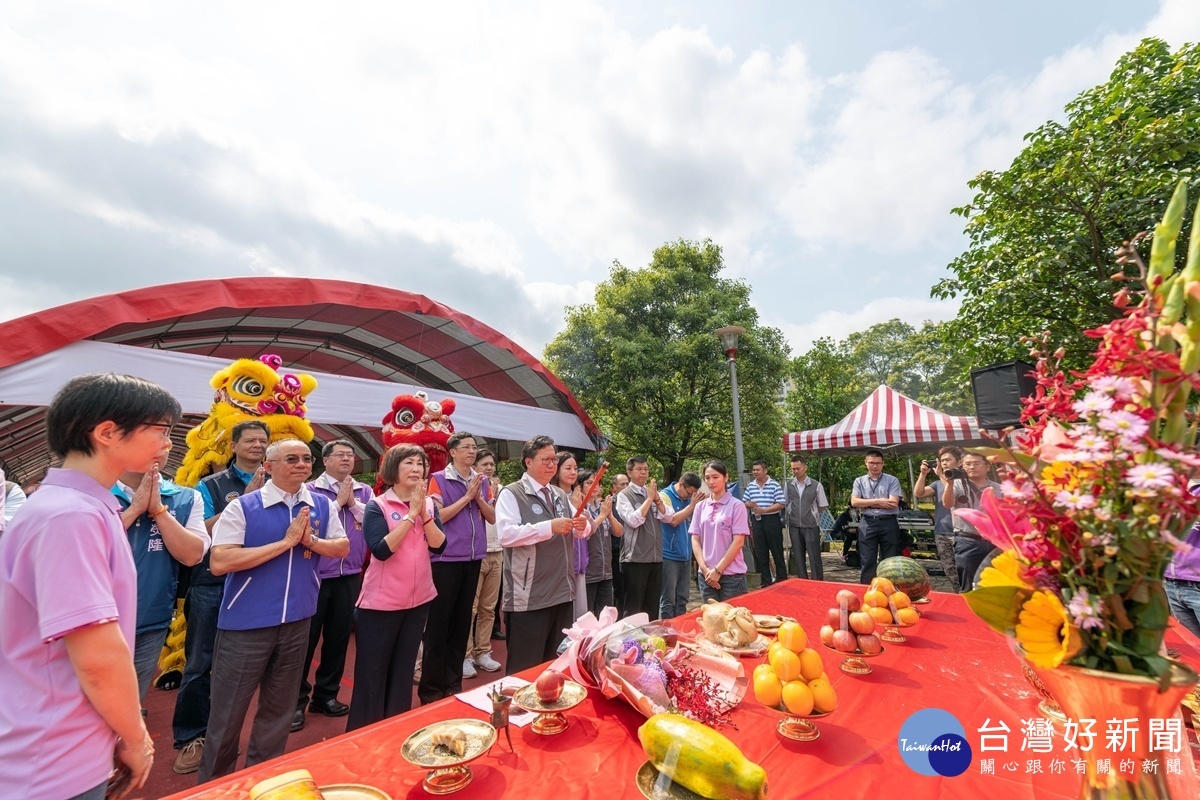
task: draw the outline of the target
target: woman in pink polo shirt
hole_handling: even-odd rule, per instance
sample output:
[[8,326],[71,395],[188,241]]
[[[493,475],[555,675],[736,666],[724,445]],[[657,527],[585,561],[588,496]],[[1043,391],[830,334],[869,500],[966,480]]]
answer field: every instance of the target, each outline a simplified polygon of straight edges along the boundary
[[356,647],[354,687],[346,730],[353,730],[410,710],[417,652],[427,620],[430,604],[436,595],[429,553],[442,551],[447,541],[432,500],[426,497],[427,454],[416,445],[397,445],[385,452],[378,474],[389,489],[369,502],[364,510],[363,531],[372,559],[365,572],[355,615]]
[[702,601],[712,600],[725,601],[747,592],[746,568],[742,552],[743,542],[750,532],[746,507],[727,490],[727,467],[720,460],[711,460],[704,465],[703,476],[709,496],[698,502],[692,516],[690,530],[693,552],[699,567],[699,585]]

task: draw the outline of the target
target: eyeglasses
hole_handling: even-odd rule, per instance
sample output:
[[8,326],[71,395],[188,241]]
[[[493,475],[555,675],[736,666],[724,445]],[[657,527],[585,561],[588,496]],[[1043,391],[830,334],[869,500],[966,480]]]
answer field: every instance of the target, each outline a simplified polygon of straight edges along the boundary
[[327,457],[333,459],[352,459],[355,457],[353,452],[336,452]]
[[295,465],[301,463],[312,465],[313,461],[313,457],[310,455],[301,456],[293,454],[285,456],[281,459],[271,459],[275,462],[281,461],[289,465]]
[[538,463],[544,466],[557,465],[557,458],[552,456],[550,457],[541,458],[533,459]]
[[161,429],[164,437],[165,438],[170,439],[174,424],[169,423],[144,423],[148,427],[156,427]]

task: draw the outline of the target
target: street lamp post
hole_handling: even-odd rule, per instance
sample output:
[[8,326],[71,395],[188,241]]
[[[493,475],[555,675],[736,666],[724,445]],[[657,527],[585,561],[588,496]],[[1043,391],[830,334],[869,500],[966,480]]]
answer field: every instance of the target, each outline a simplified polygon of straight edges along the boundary
[[725,352],[730,370],[732,394],[734,432],[737,468],[739,484],[744,478],[745,469],[741,426],[738,383],[737,379],[736,358],[739,336],[746,332],[742,326],[726,326],[713,332],[721,339]]

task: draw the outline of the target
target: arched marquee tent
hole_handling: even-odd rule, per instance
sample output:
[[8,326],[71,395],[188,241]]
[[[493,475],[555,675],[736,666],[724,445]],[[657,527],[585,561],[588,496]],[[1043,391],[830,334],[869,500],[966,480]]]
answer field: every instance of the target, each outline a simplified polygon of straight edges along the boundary
[[234,359],[273,353],[282,358],[284,370],[312,373],[320,385],[308,398],[308,415],[320,442],[343,437],[353,442],[366,470],[374,469],[382,449],[380,425],[395,395],[423,390],[433,399],[455,399],[454,425],[489,440],[504,456],[531,435],[548,434],[566,448],[596,449],[604,444],[600,431],[568,389],[539,360],[489,326],[423,296],[387,288],[333,280],[280,277],[259,277],[196,281],[151,287],[88,299],[0,323],[0,460],[12,481],[37,479],[50,461],[44,434],[44,408],[62,384],[80,373],[112,371],[138,375],[164,385],[181,401],[185,415],[173,453],[180,459],[185,449],[182,434],[206,415],[212,402],[211,376]]

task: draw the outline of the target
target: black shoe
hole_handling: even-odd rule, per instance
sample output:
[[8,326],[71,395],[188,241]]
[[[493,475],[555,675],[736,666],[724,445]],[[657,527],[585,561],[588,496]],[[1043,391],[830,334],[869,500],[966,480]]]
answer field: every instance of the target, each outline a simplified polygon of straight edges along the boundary
[[506,634],[502,631],[498,630],[493,630],[490,638],[493,640],[505,641],[507,638]]
[[322,714],[331,717],[339,717],[347,715],[349,711],[349,705],[340,702],[335,698],[320,703],[314,702],[309,705],[309,711]]
[[305,710],[302,708],[298,708],[295,712],[290,727],[290,732],[297,732],[303,729],[305,725]]

